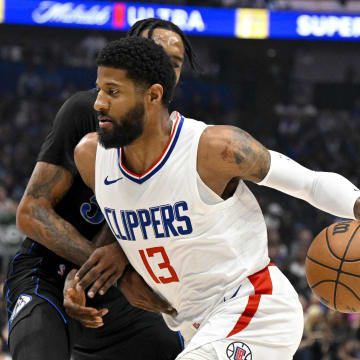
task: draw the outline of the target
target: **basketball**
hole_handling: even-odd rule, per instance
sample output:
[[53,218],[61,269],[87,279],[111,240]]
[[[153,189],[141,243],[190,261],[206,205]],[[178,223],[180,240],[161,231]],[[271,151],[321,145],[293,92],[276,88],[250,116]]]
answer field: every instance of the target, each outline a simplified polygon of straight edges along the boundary
[[313,292],[320,301],[328,307],[334,310],[347,313],[360,312],[360,222],[350,220],[333,224],[324,229],[316,236],[308,250],[305,265],[306,275],[308,283]]

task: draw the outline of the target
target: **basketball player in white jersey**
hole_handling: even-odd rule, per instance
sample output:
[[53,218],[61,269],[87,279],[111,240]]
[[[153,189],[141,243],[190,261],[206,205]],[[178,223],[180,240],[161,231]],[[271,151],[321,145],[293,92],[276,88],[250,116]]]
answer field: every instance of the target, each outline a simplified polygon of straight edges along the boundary
[[[100,53],[98,59],[97,97],[94,107],[99,113],[99,131],[84,138],[75,149],[75,161],[85,183],[94,190],[99,206],[130,263],[152,288],[178,311],[176,316],[163,315],[170,329],[182,331],[187,346],[177,359],[291,360],[301,340],[303,325],[302,309],[295,290],[283,274],[269,262],[265,222],[257,201],[242,180],[247,180],[274,188],[307,201],[318,208],[338,216],[353,219],[359,215],[358,189],[341,175],[310,171],[281,154],[268,150],[241,129],[228,126],[208,126],[201,122],[185,118],[176,112],[169,116],[168,108],[175,82],[175,75],[169,59],[160,46],[148,39],[130,38],[109,43]],[[104,264],[95,253],[79,271],[80,285],[85,288],[95,281],[89,292],[101,291],[108,280],[112,282],[116,274],[109,275],[110,264]],[[221,194],[234,176],[242,179],[233,195],[224,202]]]

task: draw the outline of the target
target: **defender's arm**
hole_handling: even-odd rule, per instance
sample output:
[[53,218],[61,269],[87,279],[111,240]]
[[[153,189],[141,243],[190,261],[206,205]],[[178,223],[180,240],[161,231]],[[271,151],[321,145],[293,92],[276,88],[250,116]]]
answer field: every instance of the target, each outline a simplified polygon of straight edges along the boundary
[[[110,287],[122,274],[129,261],[117,241],[99,248],[91,255],[87,261],[78,272],[76,279],[80,279],[79,284],[83,289],[87,288],[92,282],[93,284],[88,293],[88,297],[94,297],[97,291],[102,295],[107,291]],[[95,167],[98,138],[96,133],[90,133],[83,138],[75,148],[74,157],[75,163],[82,178],[86,185],[90,187],[95,193]]]
[[73,180],[71,173],[61,166],[56,165],[44,162],[38,162],[36,165],[30,180],[17,210],[17,225],[22,232],[31,238],[50,249],[58,255],[76,264],[81,265],[86,261],[95,248],[92,244],[81,235],[74,227],[55,212],[54,208],[59,201],[65,196],[72,184]]

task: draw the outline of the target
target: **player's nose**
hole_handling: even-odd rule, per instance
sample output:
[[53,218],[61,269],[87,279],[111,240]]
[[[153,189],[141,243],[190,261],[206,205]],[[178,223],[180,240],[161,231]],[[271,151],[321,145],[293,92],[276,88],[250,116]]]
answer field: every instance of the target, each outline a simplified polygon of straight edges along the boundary
[[109,106],[108,100],[107,102],[106,99],[103,94],[101,90],[100,90],[97,95],[96,101],[95,101],[94,105],[94,109],[99,112],[102,111],[107,110]]

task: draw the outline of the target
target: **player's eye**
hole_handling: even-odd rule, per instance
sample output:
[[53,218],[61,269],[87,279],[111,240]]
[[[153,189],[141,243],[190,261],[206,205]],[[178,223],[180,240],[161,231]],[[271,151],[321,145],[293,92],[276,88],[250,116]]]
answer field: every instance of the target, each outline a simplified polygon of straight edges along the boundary
[[177,63],[173,62],[173,66],[175,69],[180,68],[180,65]]
[[119,91],[120,90],[110,89],[109,90],[109,94],[114,95],[118,93]]
[[96,92],[99,93],[100,92],[100,88],[99,87],[95,87]]

